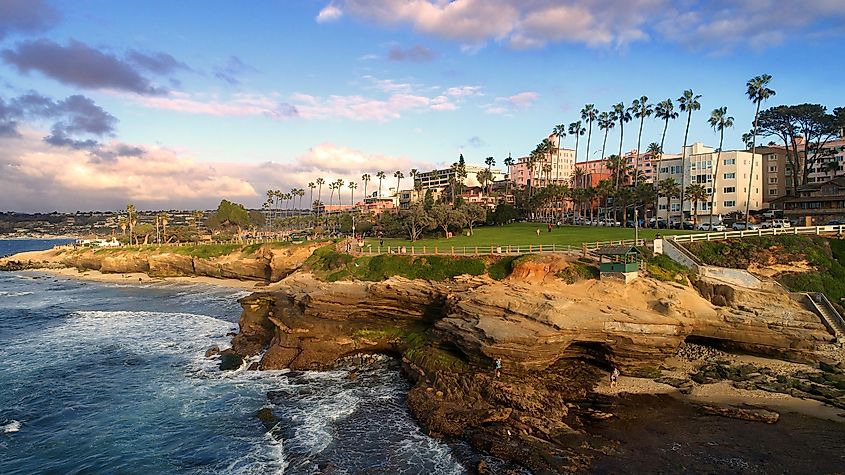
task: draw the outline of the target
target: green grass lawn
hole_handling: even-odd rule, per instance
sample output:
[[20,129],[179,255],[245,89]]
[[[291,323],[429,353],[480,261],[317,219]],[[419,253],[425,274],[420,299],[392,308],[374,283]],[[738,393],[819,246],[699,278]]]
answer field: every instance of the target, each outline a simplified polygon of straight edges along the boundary
[[[412,244],[417,247],[425,246],[446,249],[453,247],[473,247],[508,246],[549,245],[553,244],[578,246],[586,242],[634,239],[634,228],[575,226],[554,227],[549,233],[544,223],[516,223],[503,226],[485,226],[474,229],[473,236],[460,235],[447,239],[440,237],[419,240]],[[686,230],[648,229],[640,228],[639,235],[641,239],[653,239],[658,232],[663,235],[676,234],[688,234],[693,231]],[[384,238],[384,246],[412,246],[411,240]],[[371,238],[365,242],[373,245],[374,250],[379,244],[379,239]],[[538,227],[541,231],[539,235],[535,234]]]

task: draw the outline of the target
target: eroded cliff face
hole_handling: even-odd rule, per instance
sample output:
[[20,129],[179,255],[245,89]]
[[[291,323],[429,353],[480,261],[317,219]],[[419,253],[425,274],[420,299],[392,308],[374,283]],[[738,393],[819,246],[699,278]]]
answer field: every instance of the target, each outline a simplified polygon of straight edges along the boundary
[[27,253],[0,260],[0,267],[15,265],[11,268],[70,267],[86,270],[94,270],[106,273],[145,273],[155,277],[201,276],[214,278],[247,280],[269,282],[277,282],[300,268],[305,261],[322,242],[305,245],[295,245],[279,248],[264,246],[260,247],[253,253],[248,254],[237,251],[232,254],[208,258],[198,257],[172,252],[163,252],[159,249],[155,250],[111,250],[62,251],[56,250]]
[[[797,357],[815,345],[832,339],[817,318],[784,295],[738,289],[715,305],[693,288],[641,278],[628,285],[590,280],[570,284],[548,279],[540,268],[527,283],[517,278],[500,283],[487,278],[466,278],[447,283],[392,278],[382,282],[321,282],[309,274],[297,273],[283,280],[277,291],[254,294],[241,300],[244,309],[240,332],[233,342],[233,350],[246,357],[263,353],[260,369],[320,369],[330,367],[340,358],[357,353],[381,352],[402,355],[406,372],[415,383],[408,396],[409,408],[431,434],[465,438],[481,449],[541,472],[565,472],[586,467],[592,449],[576,448],[584,422],[610,416],[594,409],[598,397],[591,393],[596,381],[614,365],[627,372],[657,367],[689,337],[737,345],[759,352]],[[502,375],[496,378],[493,363],[497,358],[503,361]]]

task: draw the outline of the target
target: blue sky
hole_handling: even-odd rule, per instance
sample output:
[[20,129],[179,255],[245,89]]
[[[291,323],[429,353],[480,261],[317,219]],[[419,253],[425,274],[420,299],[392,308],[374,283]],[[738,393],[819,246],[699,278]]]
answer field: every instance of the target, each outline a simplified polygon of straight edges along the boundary
[[[702,95],[702,109],[693,116],[690,139],[716,145],[717,135],[705,124],[710,110],[726,105],[737,127],[726,135],[726,148],[739,148],[739,136],[749,129],[754,109],[744,96],[745,81],[756,74],[771,73],[777,95],[769,104],[812,102],[841,107],[844,65],[838,59],[845,30],[845,2],[833,0],[777,1],[613,0],[284,0],[252,2],[205,2],[0,0],[0,168],[0,210],[60,210],[117,208],[132,200],[142,208],[208,207],[225,196],[258,207],[267,188],[303,187],[317,177],[352,179],[365,172],[420,169],[453,162],[461,152],[471,162],[525,155],[558,123],[570,124],[586,102],[602,110],[645,94],[653,102],[679,96],[687,87]],[[677,152],[683,139],[683,121],[671,123],[665,151]],[[647,119],[642,142],[657,141],[662,124]],[[625,150],[636,148],[635,125],[626,125]],[[607,142],[618,144],[618,126]]]

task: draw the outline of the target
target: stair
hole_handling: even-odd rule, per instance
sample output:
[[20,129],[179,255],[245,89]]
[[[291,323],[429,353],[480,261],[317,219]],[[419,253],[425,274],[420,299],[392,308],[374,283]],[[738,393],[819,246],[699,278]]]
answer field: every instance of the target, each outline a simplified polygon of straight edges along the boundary
[[831,333],[838,338],[845,337],[845,321],[835,308],[823,293],[818,292],[816,293],[807,293],[806,295],[816,313],[821,317],[822,321]]

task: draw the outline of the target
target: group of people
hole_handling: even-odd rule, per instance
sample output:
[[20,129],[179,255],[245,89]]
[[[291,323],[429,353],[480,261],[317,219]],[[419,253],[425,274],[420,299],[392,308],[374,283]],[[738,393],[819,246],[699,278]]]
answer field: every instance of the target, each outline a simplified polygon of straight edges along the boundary
[[[610,374],[610,387],[613,388],[617,387],[619,376],[620,378],[620,372],[618,368],[614,366]],[[495,376],[497,378],[501,377],[502,366],[502,362],[501,358],[497,358],[494,360]]]

